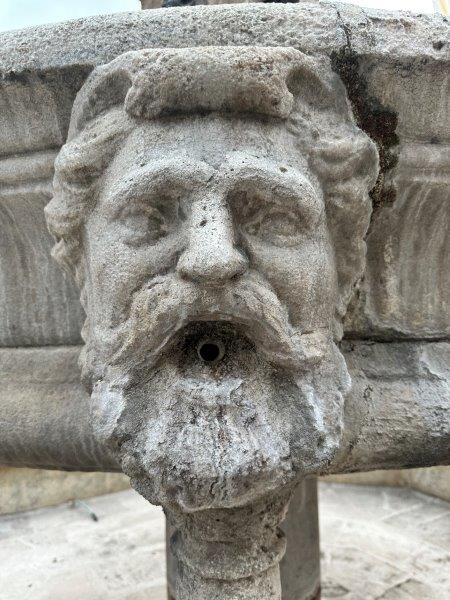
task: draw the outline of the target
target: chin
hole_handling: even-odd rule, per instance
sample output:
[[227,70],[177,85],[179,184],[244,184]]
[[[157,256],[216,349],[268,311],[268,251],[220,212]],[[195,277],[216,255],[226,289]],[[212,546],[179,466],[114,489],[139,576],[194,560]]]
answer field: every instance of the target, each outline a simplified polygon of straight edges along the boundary
[[[123,470],[130,476],[133,487],[152,503],[191,512],[214,508],[229,508],[248,504],[295,481],[302,476],[316,471],[330,461],[338,446],[340,421],[343,399],[339,386],[330,384],[317,388],[314,373],[294,373],[268,363],[250,340],[237,329],[225,323],[198,323],[187,328],[154,368],[121,391],[118,411],[111,411],[110,385],[104,384],[95,392],[97,405],[115,416],[106,431],[116,447],[120,448]],[[318,380],[324,379],[322,368]],[[331,408],[332,414],[322,414]]]

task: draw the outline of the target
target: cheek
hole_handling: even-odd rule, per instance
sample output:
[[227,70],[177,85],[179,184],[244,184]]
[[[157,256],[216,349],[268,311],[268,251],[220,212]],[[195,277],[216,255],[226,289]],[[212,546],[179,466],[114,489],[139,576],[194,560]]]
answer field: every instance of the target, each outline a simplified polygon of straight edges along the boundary
[[93,219],[85,229],[85,246],[87,253],[90,306],[101,307],[103,319],[110,324],[117,324],[126,316],[133,292],[153,277],[161,273],[166,273],[176,266],[176,262],[183,245],[182,236],[178,235],[171,235],[152,245],[144,245],[137,247],[132,247],[124,244],[111,226],[108,227],[106,221],[102,224],[100,219]]
[[334,302],[336,293],[333,256],[327,244],[323,241],[304,241],[300,246],[285,248],[273,246],[269,248],[258,244],[248,246],[252,266],[264,275],[276,292],[281,302],[287,307],[292,324],[305,329],[329,326],[334,312]]

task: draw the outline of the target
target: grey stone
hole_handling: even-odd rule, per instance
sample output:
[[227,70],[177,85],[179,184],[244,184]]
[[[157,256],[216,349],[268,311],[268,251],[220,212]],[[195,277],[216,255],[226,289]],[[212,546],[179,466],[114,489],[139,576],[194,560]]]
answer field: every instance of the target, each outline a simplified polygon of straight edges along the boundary
[[[7,464],[125,471],[143,497],[164,507],[173,532],[170,545],[179,567],[174,589],[177,600],[281,599],[279,567],[287,543],[280,528],[296,485],[311,474],[445,463],[449,460],[448,344],[441,340],[448,334],[448,282],[441,266],[447,257],[445,195],[448,131],[436,125],[447,113],[448,28],[444,20],[373,12],[337,5],[303,3],[295,7],[243,6],[157,11],[103,18],[3,35],[4,58],[0,61],[4,159],[0,161],[2,215],[9,219],[1,275],[7,283],[20,265],[0,322],[3,345],[77,344],[82,313],[72,287],[58,274],[45,276],[49,243],[40,220],[55,151],[63,144],[55,163],[54,194],[46,209],[47,223],[56,240],[53,255],[78,284],[86,318],[80,362],[85,393],[75,379],[75,347],[5,351],[2,453]],[[357,338],[379,339],[386,343],[360,342]],[[39,305],[28,311],[32,293]],[[54,52],[63,33],[64,50]],[[430,104],[436,91],[443,100]],[[35,217],[24,214],[33,205]]]
[[292,498],[286,518],[282,525],[282,529],[285,533],[287,544],[286,553],[280,564],[280,571],[282,587],[282,600],[313,600],[320,597],[321,582],[320,577],[320,559],[317,478],[306,478],[297,488]]
[[0,464],[21,467],[97,471],[118,471],[118,465],[111,453],[94,439],[87,395],[80,385],[80,377],[77,361],[80,347],[54,347],[48,348],[0,349],[0,402],[2,413],[0,424]]
[[[86,344],[81,357],[83,380],[91,395],[94,436],[114,452],[135,488],[151,502],[163,505],[176,530],[170,542],[180,567],[175,592],[178,600],[195,598],[280,597],[279,563],[286,546],[279,526],[285,515],[294,484],[330,465],[340,446],[345,395],[350,388],[349,375],[336,343],[342,336],[341,323],[352,289],[363,270],[366,234],[371,208],[368,192],[375,183],[378,163],[374,144],[355,126],[342,84],[326,63],[292,49],[247,46],[148,50],[127,53],[93,72],[75,99],[67,142],[57,157],[53,198],[46,208],[47,222],[57,241],[52,254],[73,275],[80,288],[87,319],[82,332]],[[217,353],[214,358],[202,352],[208,347]]]
[[[367,238],[368,251],[365,275],[358,289],[352,306],[346,317],[346,329],[349,335],[356,336],[366,335],[373,338],[384,339],[416,337],[431,338],[448,337],[450,331],[448,318],[450,289],[449,269],[450,257],[448,188],[449,184],[450,145],[436,142],[432,144],[407,143],[398,149],[398,162],[390,175],[388,185],[392,195],[391,201],[377,211],[372,220],[372,226]],[[448,107],[435,117],[447,121],[443,115]],[[423,106],[419,113],[424,114],[427,110]]]
[[326,479],[340,483],[347,483],[355,485],[368,485],[397,486],[408,487],[450,502],[450,468],[447,466],[432,466],[434,467],[397,470],[384,470],[327,476]]
[[129,488],[129,481],[125,475],[116,473],[104,473],[94,472],[90,473],[68,472],[57,470],[52,470],[2,467],[0,471],[0,484],[1,488],[0,505],[0,514],[16,513],[32,509],[61,504],[69,500],[81,499],[89,497],[113,492]]
[[[142,9],[155,9],[163,7],[165,8],[174,7],[191,6],[207,5],[230,4],[246,3],[250,0],[141,0],[141,5]],[[256,0],[256,2],[261,1],[265,1],[263,0]]]
[[[148,47],[208,45],[262,45],[293,46],[308,53],[330,57],[344,82],[360,125],[377,143],[383,157],[383,172],[373,196],[375,208],[367,241],[369,259],[365,276],[357,287],[344,325],[352,337],[391,339],[409,337],[437,339],[448,335],[448,282],[445,278],[446,269],[439,269],[449,245],[445,240],[446,183],[448,178],[448,94],[449,38],[447,22],[440,17],[371,11],[350,6],[321,3],[302,3],[298,5],[223,6],[149,11],[80,20],[75,23],[59,24],[0,34],[2,51],[0,58],[1,120],[0,135],[3,156],[23,153],[23,164],[32,159],[29,152],[59,148],[66,137],[71,108],[76,93],[93,67],[111,60],[125,51]],[[45,288],[39,280],[39,306],[47,307],[31,323],[20,306],[20,294],[9,293],[0,324],[2,345],[54,343],[75,343],[82,312],[70,283],[55,278]],[[36,287],[29,269],[17,278],[17,285],[24,289]],[[18,168],[15,186],[30,181],[26,169]],[[39,259],[42,268],[53,272],[47,254]],[[32,250],[23,250],[25,263],[33,263]],[[36,220],[40,237],[46,239],[41,218]],[[70,319],[60,312],[59,305],[65,306]],[[424,223],[430,234],[422,234]],[[30,190],[30,203],[35,198]]]
[[[286,536],[286,552],[280,564],[280,570],[283,600],[311,600],[317,597],[320,592],[320,569],[317,482],[316,478],[307,478],[298,485],[292,498],[286,518],[281,527]],[[174,600],[179,570],[175,556],[171,549],[170,542],[166,544],[167,559],[167,579],[169,600]],[[166,532],[167,543],[175,532],[169,525]]]
[[450,584],[448,567],[450,523],[448,503],[431,498],[407,489],[329,484],[320,484],[320,513],[322,549],[322,588],[324,597],[349,599],[386,600],[408,599],[446,600],[450,591]]
[[[346,400],[344,421],[345,427],[341,451],[325,471],[332,473],[448,464],[450,431],[448,378],[442,375],[442,365],[448,365],[448,342],[432,343],[405,342],[393,344],[354,341],[341,345],[353,384]],[[77,365],[80,347],[0,349],[0,402],[2,406],[2,420],[0,424],[0,465],[64,468],[113,471],[120,467],[104,446],[94,439],[92,424],[89,420],[89,396],[80,383],[80,372]],[[431,370],[423,368],[423,356],[428,362],[432,356]],[[389,365],[399,365],[394,371]],[[413,418],[415,414],[420,426]]]
[[78,301],[78,294],[72,281],[48,259],[53,240],[46,230],[43,210],[52,195],[51,179],[53,175],[54,151],[43,151],[23,156],[6,158],[0,162],[0,346],[35,346],[42,345],[80,343],[80,331],[83,320],[83,312]]

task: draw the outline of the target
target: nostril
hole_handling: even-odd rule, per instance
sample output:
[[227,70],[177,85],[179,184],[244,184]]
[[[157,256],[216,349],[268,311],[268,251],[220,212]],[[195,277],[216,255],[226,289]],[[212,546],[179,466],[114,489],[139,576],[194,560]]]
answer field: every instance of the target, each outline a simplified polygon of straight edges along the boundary
[[211,364],[216,363],[222,359],[225,352],[225,348],[223,344],[220,340],[214,339],[204,339],[199,342],[197,348],[197,352],[199,357],[205,362]]
[[248,267],[248,261],[241,251],[233,247],[229,247],[225,244],[215,240],[213,244],[210,240],[199,240],[195,249],[191,247],[187,248],[180,256],[177,263],[177,271],[182,278],[191,280],[206,285],[222,285],[231,279],[242,275]]

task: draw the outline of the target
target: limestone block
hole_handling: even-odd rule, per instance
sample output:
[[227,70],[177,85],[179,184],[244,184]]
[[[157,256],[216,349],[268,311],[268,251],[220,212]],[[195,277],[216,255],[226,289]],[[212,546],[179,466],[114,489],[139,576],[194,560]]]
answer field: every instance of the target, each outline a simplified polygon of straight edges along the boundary
[[[70,471],[118,471],[118,465],[108,450],[97,443],[92,434],[92,428],[86,394],[80,384],[80,375],[77,363],[80,348],[76,346],[0,349],[0,403],[2,410],[0,445],[2,455],[0,461],[2,465],[51,469],[58,468]],[[55,462],[55,451],[60,459]]]
[[[59,148],[66,138],[68,121],[74,96],[89,72],[89,66],[78,65],[68,76],[64,69],[57,71],[50,69],[41,71],[35,61],[35,52],[36,48],[31,39],[23,39],[15,46],[18,55],[32,60],[27,69],[17,72],[14,68],[3,71],[1,79],[0,106],[1,156],[5,156]],[[45,34],[41,39],[46,45]],[[3,57],[8,56],[4,49]],[[54,48],[62,47],[59,43]]]

